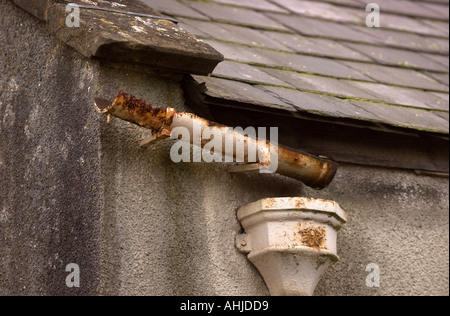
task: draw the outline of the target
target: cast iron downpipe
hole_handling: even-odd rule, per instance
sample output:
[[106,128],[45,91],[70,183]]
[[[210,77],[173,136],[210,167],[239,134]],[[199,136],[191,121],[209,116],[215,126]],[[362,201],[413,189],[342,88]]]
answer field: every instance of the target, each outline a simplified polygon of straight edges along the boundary
[[[156,138],[165,138],[169,137],[172,130],[177,127],[184,127],[189,130],[192,136],[194,125],[199,126],[203,132],[206,128],[214,130],[215,128],[224,135],[223,143],[225,143],[225,136],[231,136],[234,140],[234,146],[237,146],[237,142],[243,139],[246,145],[245,150],[245,157],[248,158],[248,148],[262,148],[267,153],[271,151],[271,146],[278,149],[278,166],[277,173],[303,182],[306,185],[316,189],[322,189],[328,186],[335,176],[338,166],[335,162],[308,154],[293,150],[283,146],[276,146],[265,140],[259,140],[250,136],[234,131],[227,127],[214,122],[209,121],[190,113],[183,112],[179,112],[172,108],[156,108],[124,92],[120,92],[113,102],[99,98],[95,98],[95,105],[96,109],[99,113],[111,115],[146,128],[152,130],[153,134]],[[260,164],[268,163],[261,161]]]

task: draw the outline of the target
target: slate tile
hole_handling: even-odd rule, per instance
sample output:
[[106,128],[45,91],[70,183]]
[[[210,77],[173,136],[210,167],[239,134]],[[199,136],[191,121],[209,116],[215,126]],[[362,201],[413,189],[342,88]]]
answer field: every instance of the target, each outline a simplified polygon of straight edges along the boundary
[[179,24],[183,29],[197,37],[204,38],[211,38],[211,36],[210,35],[195,27],[189,22],[192,21],[197,21],[186,18],[178,18],[178,19],[180,22],[180,24]]
[[347,81],[347,83],[375,95],[386,103],[409,106],[422,108],[426,109],[449,110],[448,100],[447,102],[439,96],[431,92],[428,92],[414,89],[403,88],[379,84],[351,81]]
[[207,2],[187,1],[181,2],[211,18],[215,21],[234,23],[242,25],[246,25],[266,29],[287,30],[285,27],[261,13],[248,9],[228,6]]
[[[327,3],[314,1],[288,0],[282,0],[281,3],[291,11],[304,16],[323,19],[327,21],[332,21],[357,24],[365,26],[366,17],[368,13],[365,10],[365,6],[361,5],[359,9],[353,8],[346,8]],[[404,16],[386,13],[386,11],[382,11],[383,15],[382,22],[382,27],[385,28],[410,32],[428,35],[438,36],[442,35],[442,31],[423,23],[419,20]],[[396,2],[391,0],[389,1]]]
[[[390,0],[377,0],[376,3],[379,5],[382,12],[386,12],[391,13],[404,15],[414,17],[422,17],[435,19],[436,18],[440,18],[442,15],[434,11],[421,5],[420,1]],[[361,0],[365,8],[367,4],[375,2],[373,0]]]
[[295,52],[309,53],[313,54],[317,53],[317,49],[315,49],[315,44],[312,39],[307,37],[296,34],[265,31],[264,34],[288,47]]
[[370,45],[347,43],[345,45],[370,57],[374,60],[381,64],[388,65],[405,67],[406,68],[416,68],[437,71],[448,71],[448,67],[446,68],[441,64],[416,52]]
[[330,40],[317,38],[313,40],[324,52],[327,51],[329,52],[329,55],[334,55],[331,57],[346,59],[362,61],[369,61],[370,58],[353,49],[349,49],[344,45],[338,42]]
[[264,11],[283,13],[288,13],[288,11],[266,0],[244,0],[246,1],[240,0],[213,0],[216,2],[226,4],[234,5],[257,10]]
[[296,111],[295,108],[270,94],[254,87],[248,84],[237,81],[208,77],[193,76],[196,81],[200,83],[204,82],[208,90],[204,93],[211,97],[249,104],[257,105],[271,108],[284,110],[292,112],[292,111]]
[[376,119],[376,116],[362,109],[355,106],[350,102],[332,97],[286,89],[271,87],[260,86],[259,88],[270,93],[295,107],[299,111],[303,111],[316,114],[339,118],[351,118],[363,120],[371,120]]
[[[407,32],[425,35],[436,36],[442,36],[442,31],[432,26],[422,22],[424,20],[419,18],[414,18],[407,16],[403,16],[396,14],[392,14],[385,11],[383,5],[380,5],[381,15],[381,29],[389,29],[398,31]],[[366,27],[366,19],[368,14],[365,10],[365,6],[361,6],[361,8],[348,8],[344,9],[349,16],[354,16],[353,21],[347,21],[350,23],[358,24],[363,27]],[[391,2],[396,2],[397,0],[393,1],[389,0]]]
[[353,6],[360,7],[361,5],[361,4],[360,0],[327,0],[327,2],[332,3],[338,5]]
[[433,93],[436,95],[447,102],[449,102],[449,94],[447,93]]
[[[442,4],[449,5],[449,0],[422,0],[423,2],[430,3],[437,3]],[[416,1],[418,0],[413,0]]]
[[433,11],[437,13],[440,20],[449,21],[449,3],[447,2],[440,4],[428,2],[423,2],[419,4],[425,8]]
[[449,63],[449,57],[447,56],[438,55],[434,54],[423,53],[422,55],[423,55],[428,58],[433,60],[445,66],[448,73]]
[[359,31],[367,36],[367,42],[371,44],[378,44],[401,48],[405,48],[416,51],[447,54],[449,53],[449,45],[448,40],[428,37],[420,35],[389,30],[378,28],[370,28],[358,26],[351,26],[351,28]]
[[190,26],[200,30],[204,33],[207,34],[208,38],[239,43],[243,40],[238,36],[224,28],[225,24],[213,22],[200,21],[196,20],[192,20],[182,19],[187,22]]
[[229,44],[211,40],[205,40],[206,43],[210,45],[225,56],[225,59],[241,62],[248,63],[278,67],[279,63],[265,55],[263,50],[259,49],[254,49],[238,45]]
[[245,45],[284,51],[291,51],[291,50],[279,42],[264,34],[263,31],[256,30],[245,27],[231,25],[219,23],[191,20],[187,22],[194,27],[200,29],[211,37],[219,40],[237,43]]
[[233,62],[224,61],[217,66],[212,75],[223,77],[255,83],[260,83],[268,85],[276,85],[290,87],[289,84],[273,76],[268,73],[261,70],[256,67],[245,64]]
[[[380,4],[381,14],[382,12],[381,25],[381,29],[389,29],[399,31],[432,36],[443,37],[447,35],[443,30],[437,27],[426,22],[427,20],[422,18],[416,17],[404,16],[387,12],[384,5]],[[364,10],[358,9],[347,9],[349,15],[353,12],[354,16],[357,17],[357,23],[364,27],[366,26],[366,20],[367,14]],[[400,1],[398,1],[387,0],[391,3],[396,3]],[[410,3],[410,1],[404,1]]]
[[422,89],[427,90],[433,90],[447,92],[450,88],[417,71],[413,70],[390,67],[372,64],[351,62],[342,61],[343,64],[356,70],[378,82],[388,84]]
[[367,103],[352,100],[350,102],[364,110],[377,116],[380,122],[389,124],[395,126],[442,133],[448,134],[449,130],[448,122],[440,117],[429,111],[417,109],[374,103]]
[[246,45],[275,50],[292,52],[292,50],[281,43],[272,38],[268,36],[264,33],[266,31],[252,29],[248,28],[231,25],[224,25],[224,27],[230,34],[234,34],[239,39],[236,43],[246,44]]
[[327,21],[297,16],[289,16],[278,14],[267,14],[267,15],[288,27],[294,30],[302,35],[335,39],[339,40],[354,41],[366,43],[373,43],[381,40],[375,35],[369,35],[366,33],[353,28],[348,25]]
[[338,62],[330,59],[301,55],[270,51],[262,49],[244,47],[215,41],[205,40],[205,42],[209,44],[224,55],[226,59],[263,66],[282,68],[287,68],[298,71],[303,72],[319,74],[327,76],[333,76],[345,79],[351,79],[370,80],[370,78],[361,74],[361,73]]
[[449,98],[449,94],[439,93],[435,93],[433,94],[440,98],[443,102],[444,106],[442,108],[449,112],[449,105],[450,101]]
[[426,72],[424,74],[431,78],[432,78],[441,83],[447,86],[449,86],[449,74],[440,74],[436,73]]
[[449,114],[450,113],[440,112],[434,112],[434,114],[440,117],[446,121],[449,122],[450,119]]
[[[361,20],[357,16],[350,12],[345,8],[335,5],[323,2],[314,1],[292,0],[276,0],[275,2],[280,5],[297,14],[309,17],[325,19],[330,21],[345,22],[353,23],[357,23]],[[365,13],[364,9],[360,10]]]
[[440,101],[438,101],[440,105],[436,106],[436,109],[443,110],[449,112],[450,104],[448,96],[448,94],[446,95],[441,94],[437,93],[434,94],[439,98]]
[[206,16],[177,1],[173,0],[140,0],[145,4],[154,9],[160,12],[173,16],[187,17],[201,19],[206,20],[210,20]]
[[434,20],[422,20],[422,24],[423,23],[436,29],[440,31],[440,36],[449,38],[449,23],[447,22],[438,21]]
[[361,61],[369,61],[372,60],[368,57],[335,41],[331,40],[307,37],[299,35],[290,34],[274,32],[265,32],[265,34],[296,52],[326,57],[340,58],[345,59]]
[[381,26],[383,28],[391,29],[400,31],[409,32],[417,34],[435,36],[441,36],[442,32],[439,30],[427,25],[428,24],[423,23],[419,20],[407,17],[403,17],[398,15],[383,13],[382,17]]
[[311,56],[278,53],[276,52],[267,51],[263,54],[270,57],[273,60],[277,61],[279,67],[287,68],[301,72],[311,73],[340,78],[349,79],[369,80],[369,78],[358,71],[346,66],[339,62],[331,59]]
[[381,101],[382,99],[360,89],[346,83],[346,82],[333,78],[302,74],[295,72],[275,69],[263,68],[259,69],[289,84],[299,90],[310,91],[315,91],[343,97],[349,97]]

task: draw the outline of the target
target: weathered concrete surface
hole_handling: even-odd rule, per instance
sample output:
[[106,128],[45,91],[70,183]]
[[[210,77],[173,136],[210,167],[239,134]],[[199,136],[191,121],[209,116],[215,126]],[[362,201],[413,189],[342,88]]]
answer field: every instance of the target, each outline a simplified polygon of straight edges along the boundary
[[[334,183],[324,192],[314,192],[306,189],[304,193],[309,197],[329,198],[338,201],[349,213],[349,220],[339,233],[338,250],[341,261],[329,271],[317,288],[316,295],[449,295],[449,192],[448,179],[417,176],[411,172],[343,165]],[[379,264],[381,281],[379,290],[367,288],[365,281],[369,273],[364,270],[369,263]]]
[[[316,295],[449,295],[449,248],[448,179],[420,177],[410,172],[343,165],[331,187],[324,191],[308,190],[298,182],[272,175],[230,175],[221,164],[175,164],[169,159],[170,140],[142,150],[137,143],[147,133],[138,127],[115,119],[108,125],[105,117],[96,113],[92,103],[94,96],[111,97],[123,89],[154,104],[184,110],[181,86],[173,80],[110,67],[84,57],[49,35],[44,24],[5,0],[0,1],[0,175],[0,295],[96,295],[269,295],[263,280],[244,255],[235,248],[234,237],[243,230],[236,218],[236,210],[241,206],[265,197],[304,196],[335,200],[349,212],[349,221],[339,233],[338,252],[341,259],[326,275],[317,288]],[[65,284],[65,266],[73,261],[81,267],[81,289],[68,289]],[[381,288],[367,289],[365,267],[370,263],[379,264],[381,271]]]
[[[64,295],[97,293],[100,279],[100,238],[103,201],[101,177],[101,143],[99,122],[105,119],[97,114],[93,107],[93,96],[116,94],[119,89],[124,88],[146,99],[176,106],[182,103],[182,92],[180,86],[169,80],[100,66],[99,62],[87,59],[51,35],[44,24],[7,0],[0,0],[0,7],[0,84],[0,242],[0,295],[11,295],[59,294]],[[81,289],[67,289],[65,282],[66,275],[65,268],[68,263],[78,263],[82,272]]]
[[47,19],[47,11],[52,2],[51,0],[12,0],[13,2],[31,14],[44,21]]
[[[0,4],[0,72],[2,76],[0,82],[0,155],[1,159],[0,168],[0,295],[67,294],[90,294],[96,289],[99,275],[99,222],[101,197],[97,189],[100,185],[99,139],[98,118],[89,107],[91,96],[87,91],[95,89],[92,64],[50,35],[45,29],[44,24],[8,1],[2,0]],[[69,291],[65,284],[65,266],[73,262],[78,263],[84,272],[82,288]]]

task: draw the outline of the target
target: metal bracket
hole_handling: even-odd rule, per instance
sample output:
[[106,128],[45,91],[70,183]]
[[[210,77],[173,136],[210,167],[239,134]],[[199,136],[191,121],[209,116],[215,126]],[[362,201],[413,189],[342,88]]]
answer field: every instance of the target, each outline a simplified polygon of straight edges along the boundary
[[247,254],[251,252],[251,245],[249,244],[250,242],[247,234],[245,233],[241,234],[236,236],[236,246],[240,252],[246,253]]

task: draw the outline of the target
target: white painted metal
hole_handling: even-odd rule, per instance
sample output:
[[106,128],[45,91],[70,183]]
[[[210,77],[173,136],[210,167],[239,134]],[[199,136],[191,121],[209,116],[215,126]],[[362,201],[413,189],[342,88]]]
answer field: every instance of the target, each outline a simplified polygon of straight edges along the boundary
[[336,202],[316,199],[300,198],[269,198],[241,207],[238,211],[238,218],[247,233],[238,236],[236,242],[238,249],[248,254],[248,259],[258,268],[268,287],[271,295],[278,296],[292,295],[305,296],[312,296],[321,276],[333,264],[339,260],[337,253],[337,233],[347,219],[346,213]]

